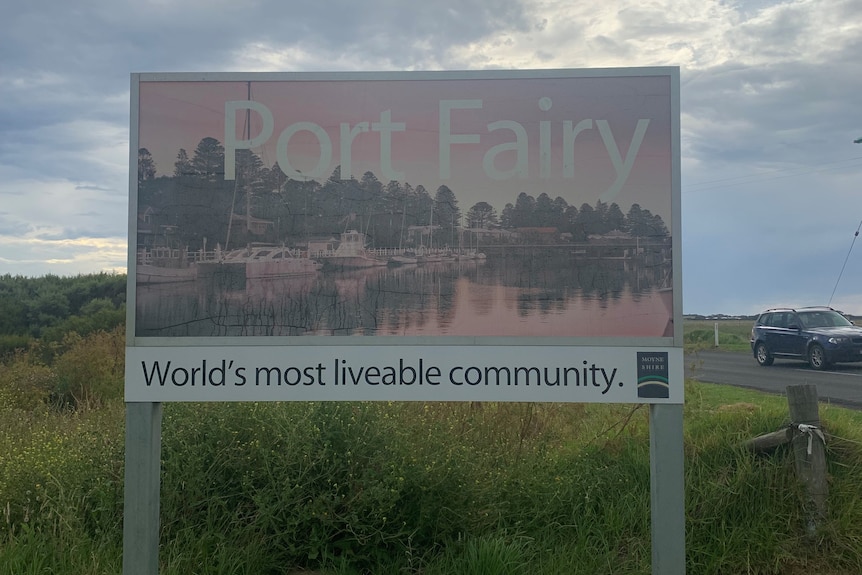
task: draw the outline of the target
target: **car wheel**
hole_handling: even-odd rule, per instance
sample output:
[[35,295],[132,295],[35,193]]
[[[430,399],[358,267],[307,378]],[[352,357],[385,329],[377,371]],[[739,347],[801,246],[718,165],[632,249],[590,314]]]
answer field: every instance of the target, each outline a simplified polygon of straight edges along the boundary
[[812,344],[809,349],[808,354],[808,362],[811,367],[816,370],[823,370],[828,369],[829,365],[827,361],[823,347],[818,344]]
[[767,347],[764,343],[758,343],[755,348],[755,358],[757,362],[760,366],[769,366],[773,364],[774,358]]

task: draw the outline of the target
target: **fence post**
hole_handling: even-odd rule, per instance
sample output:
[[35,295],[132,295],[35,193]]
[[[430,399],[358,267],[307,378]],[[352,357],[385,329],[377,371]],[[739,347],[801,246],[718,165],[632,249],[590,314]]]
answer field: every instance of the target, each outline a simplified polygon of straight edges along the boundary
[[796,474],[805,489],[806,496],[804,507],[807,522],[806,529],[809,536],[813,536],[819,526],[825,519],[827,515],[828,484],[826,478],[825,437],[821,431],[816,386],[810,384],[789,386],[786,389],[793,436],[792,443],[794,454]]

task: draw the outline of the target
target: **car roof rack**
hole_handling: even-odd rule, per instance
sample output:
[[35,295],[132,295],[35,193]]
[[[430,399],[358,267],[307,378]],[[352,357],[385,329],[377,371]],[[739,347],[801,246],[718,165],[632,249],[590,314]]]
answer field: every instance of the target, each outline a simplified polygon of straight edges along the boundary
[[761,313],[780,311],[791,311],[795,312],[802,311],[812,311],[816,310],[823,311],[838,311],[828,306],[806,306],[798,308],[788,307],[782,307],[770,308]]

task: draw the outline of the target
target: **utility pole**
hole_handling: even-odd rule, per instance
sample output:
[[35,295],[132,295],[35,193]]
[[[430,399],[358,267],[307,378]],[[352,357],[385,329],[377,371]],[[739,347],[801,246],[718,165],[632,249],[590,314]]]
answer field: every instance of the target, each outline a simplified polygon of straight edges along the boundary
[[[854,244],[862,229],[862,222],[861,220],[859,226],[854,235],[853,241],[851,242],[851,246],[846,257],[843,265],[840,272],[831,296],[827,305],[831,305],[831,302],[840,281],[842,275],[845,268]],[[857,144],[862,143],[862,137],[861,137],[854,140],[853,142]]]

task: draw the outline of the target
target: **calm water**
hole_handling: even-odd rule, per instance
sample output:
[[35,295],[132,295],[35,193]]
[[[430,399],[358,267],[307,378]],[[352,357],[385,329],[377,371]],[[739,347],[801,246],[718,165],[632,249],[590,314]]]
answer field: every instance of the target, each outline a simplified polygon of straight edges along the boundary
[[337,272],[324,272],[297,278],[233,281],[218,277],[184,283],[138,286],[136,331],[138,336],[253,336],[355,335],[544,336],[571,337],[598,336],[667,336],[671,317],[670,291],[658,291],[668,283],[669,266],[639,266],[629,261],[576,259],[570,255],[549,253],[528,257],[497,257],[482,261],[456,262]]

